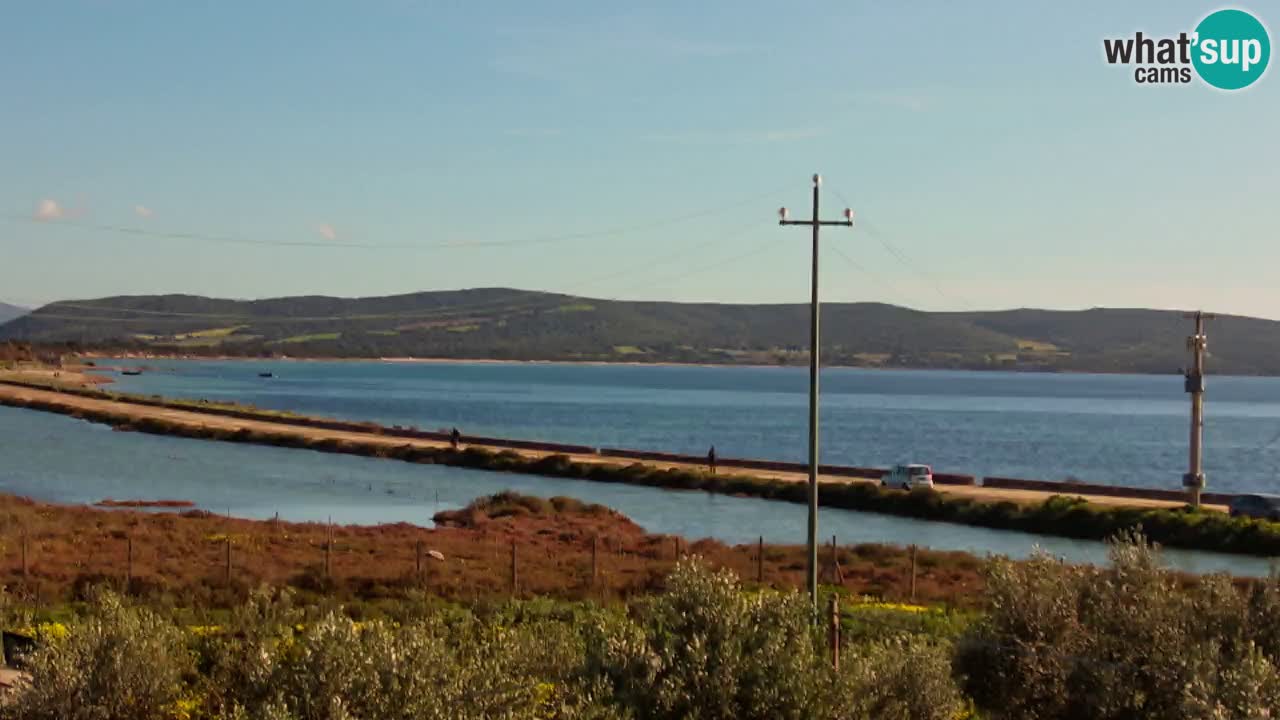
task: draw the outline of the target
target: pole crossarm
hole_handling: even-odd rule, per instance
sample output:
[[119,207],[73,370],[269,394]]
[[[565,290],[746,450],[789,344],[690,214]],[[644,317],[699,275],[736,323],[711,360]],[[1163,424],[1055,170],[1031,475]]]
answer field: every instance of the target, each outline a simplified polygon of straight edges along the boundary
[[[819,220],[816,225],[823,226],[835,226],[852,227],[854,223],[852,220]],[[810,226],[814,225],[814,220],[782,220],[778,223],[783,226],[794,225],[799,225]]]

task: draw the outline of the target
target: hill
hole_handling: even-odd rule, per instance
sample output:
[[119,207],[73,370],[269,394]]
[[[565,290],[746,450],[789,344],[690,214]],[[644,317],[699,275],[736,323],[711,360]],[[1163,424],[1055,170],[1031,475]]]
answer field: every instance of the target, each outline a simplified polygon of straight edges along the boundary
[[29,309],[0,302],[0,323],[4,323],[21,316],[27,313]]
[[[602,300],[551,293],[491,288],[354,299],[312,296],[243,301],[184,295],[128,296],[53,303],[0,326],[0,339],[45,343],[75,342],[83,347],[143,352],[262,356],[494,358],[498,359],[799,364],[807,362],[808,306],[803,304],[743,305]],[[877,303],[833,303],[823,306],[824,363],[861,366],[1170,373],[1185,365],[1184,339],[1191,326],[1178,312],[1134,309],[1098,309],[1083,311],[1018,310],[994,312],[930,313]],[[1280,322],[1225,315],[1212,323],[1211,366],[1215,373],[1280,375]]]

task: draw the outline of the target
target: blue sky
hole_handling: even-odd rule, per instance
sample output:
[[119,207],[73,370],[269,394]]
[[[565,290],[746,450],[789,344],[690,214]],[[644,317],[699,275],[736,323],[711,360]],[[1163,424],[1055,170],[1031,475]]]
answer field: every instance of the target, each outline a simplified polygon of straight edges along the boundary
[[[1125,306],[1192,307],[1280,318],[1276,285],[1280,218],[1280,81],[1274,70],[1246,92],[1222,93],[1200,85],[1144,87],[1102,59],[1102,38],[1189,31],[1217,3],[842,2],[734,3],[421,3],[391,0],[184,3],[180,2],[9,2],[0,8],[0,299],[31,304],[59,298],[171,291],[252,298],[307,293],[362,295],[500,285],[606,297],[741,302],[806,301],[809,244],[804,229],[777,227],[774,210],[784,203],[806,217],[811,173],[823,173],[825,215],[837,216],[848,200],[864,223],[856,230],[825,233],[824,299],[885,301],[928,309]],[[187,235],[266,243],[212,242]]]

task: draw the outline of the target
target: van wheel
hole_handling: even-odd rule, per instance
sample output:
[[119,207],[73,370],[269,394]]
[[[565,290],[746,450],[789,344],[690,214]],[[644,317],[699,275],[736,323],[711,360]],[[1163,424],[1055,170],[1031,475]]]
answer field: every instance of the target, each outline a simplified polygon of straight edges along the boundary
[[901,488],[905,491],[910,491],[910,484],[905,482],[904,482]]

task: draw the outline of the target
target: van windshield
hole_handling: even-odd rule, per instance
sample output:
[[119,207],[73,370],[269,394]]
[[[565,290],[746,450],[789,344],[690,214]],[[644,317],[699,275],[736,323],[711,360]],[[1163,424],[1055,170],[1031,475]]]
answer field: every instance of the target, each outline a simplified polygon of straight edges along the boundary
[[923,476],[929,474],[929,468],[924,466],[917,466],[910,468],[911,475],[916,476]]

